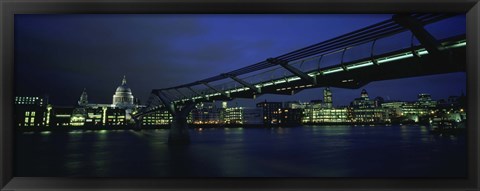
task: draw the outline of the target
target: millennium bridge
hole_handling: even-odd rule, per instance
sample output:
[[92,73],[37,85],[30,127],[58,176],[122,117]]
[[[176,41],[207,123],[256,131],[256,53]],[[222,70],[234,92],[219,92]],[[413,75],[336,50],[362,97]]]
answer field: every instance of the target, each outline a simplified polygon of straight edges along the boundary
[[455,16],[455,14],[396,14],[390,19],[298,50],[274,57],[266,57],[263,61],[235,70],[226,72],[212,77],[173,87],[158,89],[153,89],[145,107],[133,116],[137,123],[142,120],[142,116],[161,110],[168,110],[173,116],[169,137],[169,143],[189,143],[189,138],[187,122],[187,116],[197,103],[217,100],[226,101],[238,98],[254,98],[263,94],[273,94],[292,95],[306,89],[324,87],[332,87],[356,89],[375,81],[458,72],[464,72],[466,65],[466,42],[465,33],[440,39],[436,39],[430,32],[426,30],[424,26]]

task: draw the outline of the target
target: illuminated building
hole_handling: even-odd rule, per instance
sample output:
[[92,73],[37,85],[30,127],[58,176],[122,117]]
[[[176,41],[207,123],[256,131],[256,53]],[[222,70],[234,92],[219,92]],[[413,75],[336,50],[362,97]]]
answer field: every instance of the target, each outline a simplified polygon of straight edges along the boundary
[[70,126],[84,126],[86,117],[86,112],[85,108],[75,108],[72,113],[70,120]]
[[20,127],[36,127],[45,126],[49,123],[47,119],[49,119],[50,108],[46,102],[44,98],[36,97],[17,96],[14,103],[15,105],[15,114],[16,124]]
[[70,122],[72,121],[72,115],[75,108],[71,107],[65,107],[55,106],[54,108],[53,106],[51,117],[51,123],[50,121],[51,126],[70,126]]
[[281,120],[282,104],[281,102],[267,102],[266,100],[263,102],[257,103],[255,107],[262,108],[263,118],[263,123],[266,124],[279,124]]
[[15,99],[15,105],[33,105],[41,107],[46,106],[44,105],[49,104],[46,102],[46,98],[42,98],[33,96],[34,97],[22,96],[16,96]]
[[[271,124],[282,125],[293,125],[301,123],[302,115],[303,114],[302,109],[296,107],[301,105],[297,102],[286,102],[286,108],[282,107],[282,102],[269,102],[265,101],[256,104],[257,108],[261,108],[262,114],[263,123],[267,125],[273,125]],[[287,107],[290,106],[297,108],[295,109]]]
[[[88,127],[106,125],[106,122],[103,121],[104,117],[106,117],[106,109],[104,115],[104,108],[100,107],[90,107],[86,108],[84,107],[80,107],[78,108],[73,108],[70,118],[70,123],[68,124],[64,124],[61,126],[90,126]],[[67,113],[63,116],[67,117]],[[60,118],[62,117],[61,115]]]
[[109,126],[120,126],[128,124],[127,120],[126,119],[126,111],[125,109],[115,108],[110,108],[106,110],[106,124],[104,124],[108,127]]
[[172,116],[168,111],[164,110],[160,110],[144,116],[142,120],[142,125],[166,125],[171,123],[172,121]]
[[121,86],[118,86],[113,96],[113,100],[112,104],[97,104],[88,102],[88,95],[85,88],[82,93],[78,102],[78,108],[74,109],[71,115],[70,124],[72,126],[82,126],[89,125],[87,126],[103,125],[112,126],[127,125],[133,123],[133,121],[131,117],[131,113],[144,106],[139,105],[138,100],[134,98],[131,89],[127,85],[126,77],[124,76]]
[[233,108],[227,108],[225,109],[224,120],[225,124],[243,124],[243,109],[245,108],[239,107],[235,107]]
[[[85,123],[83,124],[90,126],[94,126],[103,125],[105,124],[104,120],[103,120],[106,115],[106,109],[108,108],[101,107],[97,107],[95,108],[87,108],[86,110]],[[105,111],[105,115],[104,114]]]
[[237,124],[254,125],[261,124],[263,123],[262,116],[262,111],[260,108],[240,107],[236,107],[232,108],[226,108],[223,120],[225,124]]
[[223,108],[218,108],[212,103],[199,103],[196,108],[192,110],[190,114],[191,118],[191,123],[196,124],[219,124],[223,123],[222,116],[223,112]]
[[371,100],[366,90],[364,88],[361,92],[361,96],[359,98],[355,98],[353,102],[351,102],[352,114],[351,113],[353,123],[381,123],[385,122],[388,117],[388,111],[380,107],[377,107],[378,105],[375,100]]
[[371,108],[375,108],[375,101],[370,99],[366,90],[364,88],[361,92],[361,97],[357,98],[355,98],[353,102],[351,104],[352,107],[356,109],[362,109]]
[[426,123],[431,120],[431,117],[435,112],[437,108],[437,102],[431,99],[430,94],[422,93],[417,95],[417,99],[418,98],[416,102],[399,102],[401,101],[393,102],[389,102],[381,104],[382,108],[384,108],[388,114],[388,118],[393,122],[410,122],[417,123],[421,122]]
[[402,120],[400,119],[403,114],[402,111],[402,107],[408,102],[396,101],[392,101],[394,102],[390,102],[382,103],[381,106],[385,111],[387,116],[389,116],[385,120],[389,122],[398,122]]
[[388,117],[388,114],[384,109],[380,108],[365,108],[363,109],[353,109],[352,112],[352,122],[355,123],[380,123],[385,122]]
[[131,124],[133,121],[130,114],[136,110],[145,106],[139,105],[138,100],[135,100],[132,94],[131,89],[126,86],[126,78],[124,77],[121,85],[117,87],[116,91],[113,97],[113,104],[101,104],[89,103],[86,89],[83,90],[77,103],[77,106],[56,106],[48,105],[47,99],[36,97],[23,97],[19,96],[15,98],[16,122],[18,126],[38,127],[43,126],[49,127],[88,126],[115,126]]
[[349,114],[349,110],[346,108],[321,108],[309,107],[305,109],[304,110],[304,115],[302,121],[302,123],[314,123],[312,124],[319,123],[347,123],[351,121],[350,119],[351,117]]
[[332,93],[328,87],[326,88],[325,88],[323,92],[324,99],[323,103],[324,102],[325,109],[326,108],[330,108],[328,109],[332,108]]
[[310,124],[329,123],[347,123],[351,121],[351,117],[349,111],[346,107],[340,108],[334,108],[332,100],[332,93],[330,89],[326,88],[323,92],[323,96],[324,100],[313,100],[309,103],[304,106],[303,112],[303,116],[301,119],[302,123]]
[[430,108],[433,108],[437,106],[437,102],[431,99],[431,95],[430,94],[422,93],[417,95],[418,99],[417,101],[418,105]]
[[126,82],[126,78],[125,75],[123,79],[121,85],[117,87],[115,94],[113,96],[113,101],[112,105],[115,107],[117,107],[123,109],[133,108],[134,106],[134,97],[133,97],[131,89],[127,86]]

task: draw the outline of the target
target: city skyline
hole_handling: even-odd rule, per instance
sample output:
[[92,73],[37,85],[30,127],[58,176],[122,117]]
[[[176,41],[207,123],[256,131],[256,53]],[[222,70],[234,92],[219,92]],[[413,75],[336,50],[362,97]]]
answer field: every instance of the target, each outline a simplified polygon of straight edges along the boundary
[[[353,97],[348,103],[344,104],[336,104],[334,100],[338,100],[338,94],[334,91],[343,89],[337,88],[328,87],[332,93],[332,106],[337,107],[342,107],[349,106],[355,98],[360,98],[363,90],[365,90],[371,100],[373,100],[378,97],[383,98],[385,102],[395,102],[399,101],[408,102],[413,102],[418,101],[418,94],[427,94],[432,96],[432,100],[438,101],[441,100],[445,100],[452,96],[466,96],[465,92],[458,92],[458,94],[454,93],[446,97],[440,97],[431,94],[427,92],[419,92],[413,95],[409,95],[409,97],[415,97],[412,99],[392,99],[388,96],[376,95],[372,95],[368,89],[364,88],[355,89],[349,91],[357,91],[357,95],[351,96]],[[222,102],[227,102],[228,107],[255,107],[256,104],[264,102],[279,102],[284,103],[291,102],[306,103],[319,100],[324,101],[324,97],[323,92],[327,87],[323,88],[314,88],[319,91],[314,99],[308,100],[293,100],[288,98],[293,96],[278,96],[281,97],[285,97],[285,100],[273,99],[269,100],[267,99],[261,99],[262,97],[256,99],[252,99],[238,98],[231,101],[213,101],[215,106],[221,107]],[[88,97],[88,104],[107,104],[113,105],[112,100],[105,102],[94,102],[90,101],[92,96],[89,94],[87,89],[85,88],[76,100],[69,101],[73,104],[55,104],[57,101],[48,99],[49,104],[56,106],[79,106],[80,102],[81,102],[85,92],[87,93]],[[34,95],[17,95],[17,97],[28,97],[30,96],[42,98],[47,98],[42,96]],[[245,100],[251,100],[253,105],[246,104]],[[340,97],[349,97],[352,95],[346,96],[341,94]],[[238,103],[238,100],[243,100],[243,102]]]
[[[76,102],[85,87],[93,103],[109,103],[113,92],[120,83],[122,75],[126,75],[134,95],[144,104],[152,88],[164,88],[194,81],[236,69],[306,46],[388,19],[392,15],[255,15],[251,16],[229,15],[162,15],[110,15],[106,16],[94,15],[20,15],[15,19],[16,94],[41,96],[47,93],[54,104],[69,105]],[[403,99],[414,101],[418,93],[429,93],[437,99],[466,92],[466,76],[464,72],[448,74],[374,82],[355,90],[331,88],[334,94],[341,95],[333,98],[334,105],[346,105],[354,98],[358,97],[361,89],[366,89],[372,97],[381,96],[388,100],[398,100]],[[264,100],[273,101],[309,101],[321,98],[323,88],[302,91],[294,96],[283,96],[263,95],[254,100],[237,99],[233,101],[247,106]],[[449,30],[459,30],[464,27],[465,19],[464,15],[450,20]],[[285,29],[284,25],[292,26]]]

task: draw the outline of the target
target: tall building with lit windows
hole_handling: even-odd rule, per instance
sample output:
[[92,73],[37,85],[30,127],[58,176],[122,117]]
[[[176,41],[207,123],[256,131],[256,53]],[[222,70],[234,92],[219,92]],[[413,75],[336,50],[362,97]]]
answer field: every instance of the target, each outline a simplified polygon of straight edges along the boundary
[[388,118],[388,112],[384,109],[380,107],[378,107],[378,105],[375,100],[370,99],[368,94],[366,90],[364,88],[361,92],[360,97],[354,99],[352,103],[351,101],[352,122],[357,123],[381,123],[385,122],[385,119]]
[[323,100],[312,100],[303,107],[303,111],[302,115],[301,122],[305,124],[322,124],[326,123],[330,124],[341,123],[347,123],[351,121],[351,113],[349,109],[345,107],[338,108],[333,106],[332,97],[332,92],[328,87],[323,90]]
[[324,100],[323,100],[325,108],[331,108],[333,107],[332,98],[332,93],[328,87],[326,88],[325,88],[323,92]]
[[20,127],[38,127],[45,126],[49,125],[48,119],[50,118],[50,114],[51,106],[49,106],[45,98],[38,97],[34,96],[16,96],[14,101],[15,107],[14,112],[17,125]]
[[264,125],[265,124],[280,124],[281,122],[281,115],[282,109],[281,111],[282,106],[282,102],[267,102],[266,100],[263,102],[257,103],[256,106],[260,108],[262,108],[263,118]]

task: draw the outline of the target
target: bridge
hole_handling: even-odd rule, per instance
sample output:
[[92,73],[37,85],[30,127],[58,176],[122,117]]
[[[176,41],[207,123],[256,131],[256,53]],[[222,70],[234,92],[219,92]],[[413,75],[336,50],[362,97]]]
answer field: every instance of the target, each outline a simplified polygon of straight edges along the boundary
[[167,110],[171,113],[173,118],[169,138],[169,143],[189,143],[188,128],[186,122],[187,116],[197,103],[218,100],[228,101],[237,98],[254,98],[263,94],[273,94],[292,95],[306,89],[324,87],[334,87],[356,89],[375,81],[458,72],[465,71],[466,64],[466,41],[465,34],[457,35],[437,40],[424,26],[433,23],[455,16],[454,14],[402,14],[394,15],[390,19],[298,50],[274,57],[268,57],[263,61],[235,70],[227,72],[205,79],[172,87],[157,89],[153,89],[145,107],[133,116],[139,122],[144,115],[161,110]]

